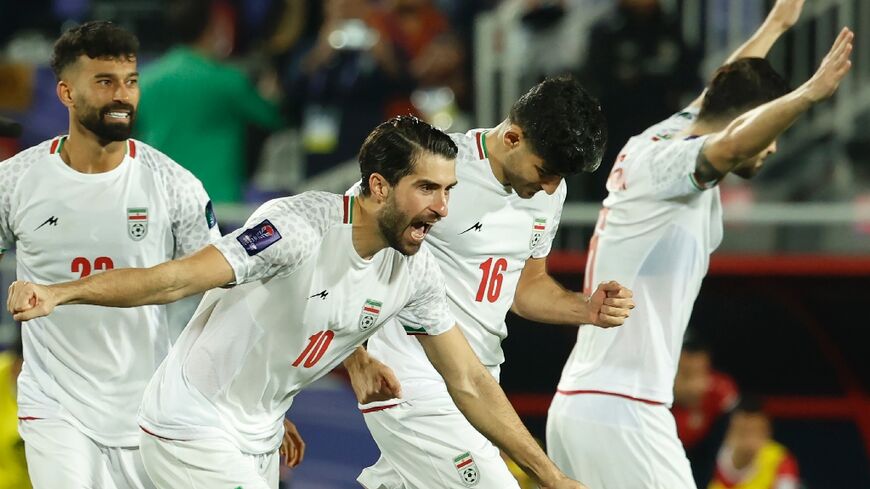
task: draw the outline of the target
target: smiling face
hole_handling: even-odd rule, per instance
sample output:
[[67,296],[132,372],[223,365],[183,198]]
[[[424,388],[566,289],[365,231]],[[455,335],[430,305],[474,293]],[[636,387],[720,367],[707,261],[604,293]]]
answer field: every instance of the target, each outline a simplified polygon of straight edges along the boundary
[[456,185],[455,160],[423,151],[414,164],[414,171],[399,180],[391,189],[376,217],[380,231],[388,245],[406,255],[413,255],[419,250],[432,225],[442,218],[447,216],[449,195],[450,190]]
[[72,65],[66,68],[58,85],[58,95],[63,103],[67,106],[73,119],[90,132],[102,143],[127,140],[131,134],[139,100],[139,91],[137,65],[135,58],[102,58],[94,59],[82,54]]

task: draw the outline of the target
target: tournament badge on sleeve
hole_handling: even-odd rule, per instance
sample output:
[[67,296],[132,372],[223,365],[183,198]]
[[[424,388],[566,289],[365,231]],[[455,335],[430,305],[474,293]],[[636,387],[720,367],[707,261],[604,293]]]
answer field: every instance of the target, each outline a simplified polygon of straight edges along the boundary
[[374,325],[379,315],[383,303],[371,299],[367,299],[363,307],[359,320],[359,327],[363,332]]
[[479,472],[469,451],[462,454],[454,458],[454,465],[459,473],[461,482],[468,487],[473,487],[479,482],[480,478]]
[[135,241],[140,241],[147,235],[148,225],[148,217],[147,208],[127,208],[127,215],[128,233],[131,239]]
[[530,249],[534,249],[540,241],[546,228],[546,218],[536,218],[533,225],[533,232],[530,241]]

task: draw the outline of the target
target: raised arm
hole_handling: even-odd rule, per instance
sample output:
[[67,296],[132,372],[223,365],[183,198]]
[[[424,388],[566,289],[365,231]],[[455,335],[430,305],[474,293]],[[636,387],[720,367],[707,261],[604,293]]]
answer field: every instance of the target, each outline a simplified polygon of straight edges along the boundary
[[481,364],[458,327],[454,327],[444,333],[434,336],[417,336],[428,358],[445,380],[449,393],[459,409],[476,429],[496,445],[506,452],[538,481],[542,488],[576,489],[585,487],[567,478],[550,460],[522,423],[494,378]]
[[719,178],[731,171],[739,164],[760,153],[774,141],[778,136],[795,122],[799,116],[815,104],[830,97],[835,91],[851,67],[850,56],[854,34],[847,28],[843,28],[813,77],[792,92],[743,114],[730,123],[723,131],[712,134],[707,140],[699,157],[699,169],[706,168],[710,174],[720,173]]
[[[763,23],[748,40],[741,45],[727,58],[723,64],[727,64],[741,58],[752,57],[766,57],[769,51],[782,34],[796,23],[802,11],[804,0],[777,0]],[[690,104],[690,107],[700,107],[704,96],[704,92]]]
[[39,285],[22,281],[13,282],[9,289],[7,307],[15,320],[24,321],[50,314],[56,305],[69,304],[89,304],[116,307],[131,307],[152,304],[163,304],[230,283],[234,280],[234,271],[221,252],[211,245],[187,257],[166,262],[150,268],[132,268],[111,270],[74,281],[53,285]]
[[590,324],[605,328],[622,325],[634,306],[631,291],[614,282],[602,283],[589,298],[580,293],[568,290],[563,287],[546,271],[546,258],[532,258],[527,260],[520,277],[511,310],[524,318],[542,323],[571,325]]

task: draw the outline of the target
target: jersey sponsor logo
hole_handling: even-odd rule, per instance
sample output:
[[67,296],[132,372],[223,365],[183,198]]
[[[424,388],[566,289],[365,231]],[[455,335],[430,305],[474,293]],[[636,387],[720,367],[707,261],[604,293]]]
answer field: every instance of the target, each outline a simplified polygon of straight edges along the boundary
[[51,216],[47,219],[41,224],[36,228],[33,230],[35,231],[41,228],[46,225],[53,226],[57,226],[58,222],[58,218],[54,216]]
[[217,224],[217,220],[214,212],[213,205],[210,199],[205,206],[205,218],[209,229],[214,228]]
[[325,300],[328,295],[328,291],[329,290],[325,289],[320,292],[317,293],[310,296],[309,295],[309,299],[312,298],[319,297],[323,300]]
[[533,225],[532,236],[531,236],[529,245],[530,249],[534,249],[539,243],[546,229],[546,218],[535,218]]
[[148,227],[148,213],[147,208],[128,208],[127,212],[128,234],[131,239],[135,241],[141,241],[147,235]]
[[473,225],[464,231],[458,234],[461,235],[472,230],[479,232],[482,230],[482,223],[478,221]]
[[255,226],[246,230],[236,238],[246,251],[249,256],[253,256],[264,250],[281,239],[282,237],[280,233],[267,218]]
[[364,304],[362,310],[358,323],[360,329],[364,331],[369,329],[374,325],[378,317],[382,307],[382,302],[376,301],[371,299],[367,299]]
[[480,480],[480,473],[469,451],[461,454],[453,459],[454,464],[459,474],[461,483],[468,487],[476,486]]

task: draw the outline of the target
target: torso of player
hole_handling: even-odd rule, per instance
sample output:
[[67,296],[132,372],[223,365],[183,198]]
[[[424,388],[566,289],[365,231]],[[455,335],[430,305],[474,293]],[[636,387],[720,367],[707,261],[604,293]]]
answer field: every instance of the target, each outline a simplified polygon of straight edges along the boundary
[[[68,167],[57,153],[46,155],[28,170],[13,201],[13,213],[10,220],[17,239],[16,250],[19,278],[40,283],[54,283],[72,280],[114,268],[151,266],[172,258],[174,243],[163,191],[149,170],[140,165],[128,154],[119,166],[108,172],[96,174],[82,174]],[[137,143],[128,141],[134,149]]]
[[703,140],[682,133],[696,116],[684,111],[630,139],[618,156],[608,183],[609,196],[605,199],[589,249],[583,290],[588,293],[598,282],[615,280],[633,290],[636,308],[621,328],[603,329],[585,325],[580,328],[576,345],[565,366],[559,386],[560,392],[601,391],[667,404],[672,401],[672,386],[683,336],[691,314],[693,304],[707,270],[710,255],[722,239],[722,219],[718,187],[704,191],[691,187],[690,179]]
[[[17,279],[43,283],[66,282],[116,268],[153,266],[173,258],[176,246],[168,194],[161,171],[175,171],[172,161],[138,141],[127,140],[127,154],[118,166],[104,173],[84,174],[71,169],[59,156],[66,137],[60,137],[23,152],[20,160],[3,163],[21,172],[10,198],[6,223],[16,243]],[[19,381],[19,401],[21,416],[65,418],[102,443],[114,446],[137,445],[138,433],[134,417],[128,415],[130,406],[138,404],[145,386],[169,348],[165,308],[157,306],[118,309],[81,305],[69,305],[58,308],[51,316],[28,321],[23,328],[26,363]],[[208,232],[203,213],[194,211],[202,219],[201,228],[185,238],[205,244]],[[178,185],[198,183],[187,173],[192,182],[185,180]],[[197,196],[205,196],[200,187]]]
[[[535,255],[546,255],[560,215],[565,195],[564,181],[553,195],[540,192],[530,199],[522,199],[498,182],[479,145],[481,130],[474,130],[464,134],[451,134],[459,149],[456,162],[457,186],[451,191],[448,216],[433,226],[425,240],[444,274],[450,308],[467,339],[481,361],[498,378],[499,366],[504,360],[501,342],[507,335],[505,317],[512,303],[519,278],[527,259]],[[441,383],[441,378],[428,361],[417,341],[399,328],[383,328],[368,344],[369,350],[396,371],[397,377],[406,382],[412,379]],[[414,396],[414,388],[403,388],[407,396]]]
[[226,435],[245,452],[264,453],[274,449],[280,441],[281,421],[297,392],[306,385],[329,372],[379,328],[388,319],[406,306],[414,290],[408,258],[391,249],[383,250],[366,262],[353,249],[350,224],[330,228],[315,251],[291,273],[207,293],[194,316],[146,392],[140,420],[143,426],[161,436],[182,439]]

